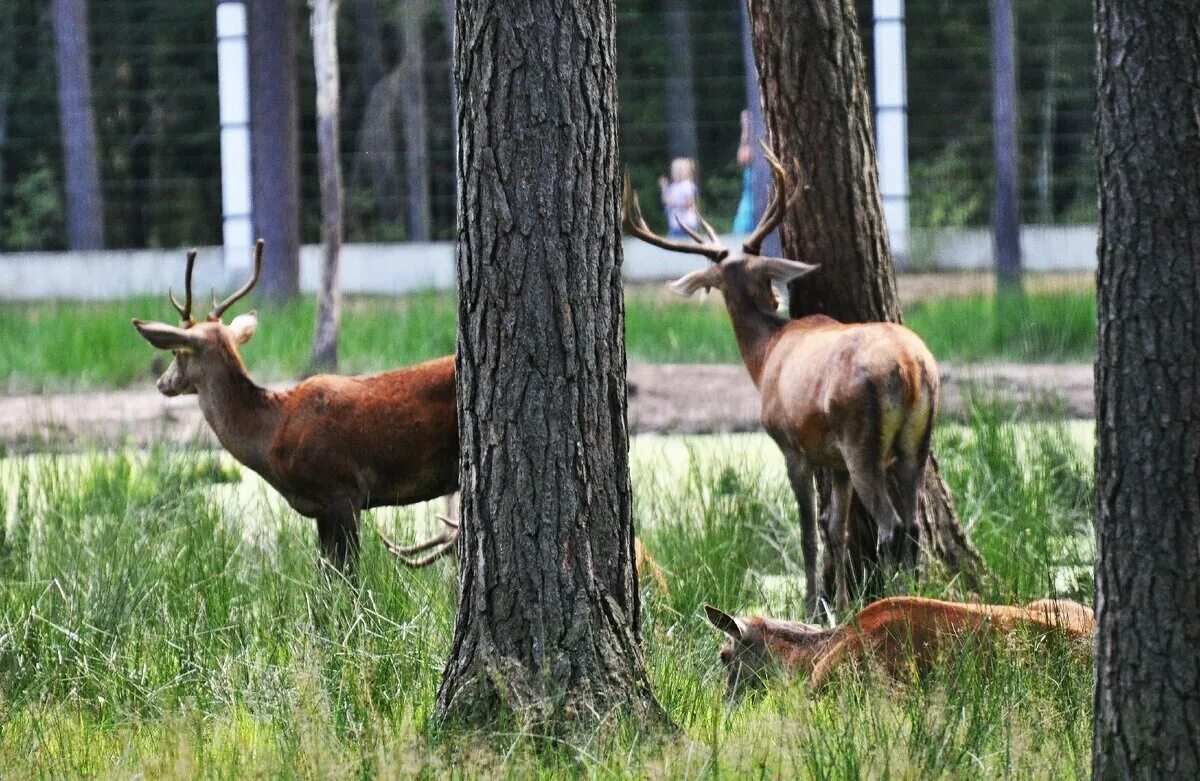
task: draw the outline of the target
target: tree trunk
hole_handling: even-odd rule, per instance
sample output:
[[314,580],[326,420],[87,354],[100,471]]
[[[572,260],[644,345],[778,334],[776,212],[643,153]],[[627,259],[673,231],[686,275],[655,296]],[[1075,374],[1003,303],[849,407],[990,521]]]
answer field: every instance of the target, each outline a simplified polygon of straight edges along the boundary
[[338,279],[338,267],[342,242],[342,222],[343,190],[339,138],[339,89],[337,27],[338,0],[313,0],[311,15],[316,91],[318,162],[320,182],[323,255],[314,340],[310,363],[312,370],[336,370],[338,363],[338,339],[340,323],[340,291]]
[[[738,2],[742,29],[742,41],[747,109],[750,121],[750,143],[752,159],[752,194],[754,205],[754,220],[756,224],[761,218],[769,198],[769,184],[771,180],[771,173],[760,143],[765,143],[767,139],[762,98],[754,55],[753,38],[747,2]],[[780,255],[777,232],[772,232],[762,246],[763,254],[770,256]]]
[[697,155],[697,139],[694,80],[688,14],[689,0],[666,0],[663,11],[666,43],[668,48],[665,80],[668,140],[668,152],[670,157],[695,159]]
[[404,132],[404,152],[409,240],[427,242],[430,238],[430,206],[429,202],[430,176],[428,161],[427,103],[424,76],[425,59],[423,37],[423,21],[426,4],[425,0],[404,0],[401,10],[401,19],[403,54],[400,63],[401,82],[400,103]]
[[58,97],[60,130],[62,139],[67,239],[68,247],[73,250],[94,250],[103,248],[103,199],[100,183],[100,163],[92,95],[86,0],[53,0],[52,10],[58,83]]
[[255,234],[265,240],[264,266],[259,289],[263,295],[275,299],[293,297],[299,293],[299,249],[300,245],[298,108],[295,66],[296,32],[295,3],[290,0],[255,0],[248,4],[249,57],[251,112],[251,151],[253,220]]
[[1200,20],[1192,4],[1097,0],[1098,68],[1097,143],[1100,191],[1098,314],[1096,500],[1098,630],[1094,709],[1093,775],[1097,779],[1200,778],[1200,519],[1200,259],[1196,249],[1200,244],[1200,124],[1191,108],[1200,105]]
[[[749,0],[755,47],[771,145],[784,161],[798,160],[809,190],[794,204],[780,228],[784,256],[822,266],[790,287],[790,311],[793,318],[820,313],[844,322],[901,321],[901,315],[883,216],[871,122],[871,110],[853,0]],[[958,522],[948,491],[933,458],[919,500],[918,518],[925,560],[939,561],[974,584],[983,563]],[[875,525],[855,496],[849,550],[850,579],[857,591],[869,597],[879,595]],[[818,477],[823,514],[828,508],[828,476]],[[826,567],[824,591],[831,594],[834,572]]]
[[380,15],[379,0],[352,0],[354,38],[357,44],[356,61],[356,72],[361,103],[364,108],[374,87],[383,76],[385,71],[383,50],[382,25]]
[[640,602],[635,578],[629,473],[619,205],[613,0],[535,0],[518,6],[482,0],[461,0],[456,14],[456,75],[460,98],[458,158],[458,407],[462,455],[462,532],[458,547],[460,598],[452,649],[438,697],[439,714],[456,723],[494,726],[504,713],[525,721],[588,728],[614,711],[658,715],[645,673],[640,634]]
[[991,33],[993,56],[993,132],[995,148],[995,192],[992,225],[998,292],[1020,291],[1022,276],[1020,240],[1019,159],[1017,129],[1018,109],[1016,83],[1014,16],[1011,0],[991,0]]

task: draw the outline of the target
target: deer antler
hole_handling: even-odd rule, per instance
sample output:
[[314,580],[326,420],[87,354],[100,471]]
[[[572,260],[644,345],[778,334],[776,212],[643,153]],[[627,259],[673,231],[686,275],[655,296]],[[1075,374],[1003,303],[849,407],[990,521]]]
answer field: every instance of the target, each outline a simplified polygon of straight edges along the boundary
[[782,221],[787,212],[805,188],[803,182],[803,172],[798,161],[794,161],[799,184],[789,196],[788,191],[787,173],[776,156],[765,143],[761,143],[766,160],[771,168],[775,186],[762,217],[751,235],[743,244],[743,252],[748,255],[760,255],[762,242]]
[[720,243],[716,233],[711,226],[701,218],[701,223],[708,235],[708,241],[676,218],[678,224],[695,240],[695,244],[671,240],[657,235],[648,228],[641,211],[639,200],[633,189],[630,176],[626,173],[624,180],[623,203],[623,225],[627,233],[655,246],[668,250],[703,255],[715,263],[721,262],[728,254],[728,249]]
[[[459,524],[443,515],[438,515],[439,519],[447,528],[428,540],[411,546],[399,546],[390,540],[381,532],[377,532],[386,549],[410,568],[422,568],[449,554],[454,548],[459,532]],[[425,556],[417,558],[412,558],[416,554],[421,553],[431,548],[435,550]]]
[[227,309],[250,292],[257,282],[260,276],[262,267],[264,247],[264,241],[260,239],[256,242],[252,275],[249,281],[231,295],[219,303],[215,303],[207,318],[213,321],[219,320]]
[[171,303],[179,314],[182,321],[186,324],[191,324],[191,309],[193,300],[192,287],[192,281],[193,271],[197,254],[197,250],[193,248],[188,251],[185,278],[185,303],[181,306],[173,295],[173,290],[169,288],[168,296]]

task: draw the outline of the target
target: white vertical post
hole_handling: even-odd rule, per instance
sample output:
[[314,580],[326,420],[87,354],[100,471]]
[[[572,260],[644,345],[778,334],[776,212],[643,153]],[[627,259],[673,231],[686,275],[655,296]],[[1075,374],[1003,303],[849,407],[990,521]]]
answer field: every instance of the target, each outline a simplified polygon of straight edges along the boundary
[[905,44],[904,0],[874,0],[874,53],[877,155],[884,212],[892,253],[898,265],[905,266],[909,258],[909,189],[908,166],[906,59]]
[[227,279],[240,275],[251,265],[252,219],[250,128],[248,73],[247,20],[245,3],[241,0],[219,0],[216,9],[222,192],[224,268]]

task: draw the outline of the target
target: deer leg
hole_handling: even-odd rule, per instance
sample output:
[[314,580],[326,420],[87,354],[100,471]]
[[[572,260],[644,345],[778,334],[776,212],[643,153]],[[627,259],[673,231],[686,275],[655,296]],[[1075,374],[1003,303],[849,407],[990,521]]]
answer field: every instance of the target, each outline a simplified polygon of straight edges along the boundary
[[802,456],[785,453],[789,481],[796,499],[801,527],[801,541],[805,570],[805,609],[809,618],[816,616],[819,596],[816,577],[817,563],[817,520],[815,488],[811,469]]
[[347,499],[327,506],[317,518],[318,534],[324,558],[335,569],[348,575],[353,573],[359,548],[358,508]]
[[920,547],[920,529],[916,522],[918,495],[922,484],[925,471],[925,454],[918,456],[901,453],[892,468],[898,488],[897,497],[897,509],[904,532],[902,555],[904,566],[915,567]]
[[875,522],[877,530],[877,549],[883,559],[895,561],[894,553],[902,525],[901,520],[888,494],[885,469],[882,463],[863,463],[861,459],[847,459],[850,480],[855,491]]
[[831,474],[832,481],[826,538],[827,550],[827,560],[834,568],[835,596],[838,613],[845,611],[849,605],[849,594],[847,582],[847,563],[846,551],[848,542],[850,511],[853,493],[849,474],[834,470]]

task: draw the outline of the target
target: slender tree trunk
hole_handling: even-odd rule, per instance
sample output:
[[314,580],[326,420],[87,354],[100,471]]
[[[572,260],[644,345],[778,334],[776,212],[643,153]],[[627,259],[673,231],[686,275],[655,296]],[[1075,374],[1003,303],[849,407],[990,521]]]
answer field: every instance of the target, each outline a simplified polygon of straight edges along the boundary
[[[798,160],[809,190],[795,204],[780,227],[784,256],[820,265],[822,269],[792,284],[789,292],[792,317],[822,313],[844,322],[901,321],[901,315],[883,216],[871,122],[872,113],[853,0],[749,0],[756,54],[771,145],[784,161]],[[933,458],[919,500],[918,518],[925,557],[964,574],[972,584],[983,564],[959,523],[948,492]],[[879,593],[875,524],[855,496],[849,551],[852,583],[868,597]],[[822,513],[828,511],[828,477],[819,476]],[[834,570],[825,568],[825,594],[831,593]]]
[[67,238],[68,247],[73,250],[90,250],[103,248],[103,200],[100,178],[100,164],[92,95],[86,0],[53,0],[52,9],[58,81],[58,97],[60,130],[62,138]]
[[1041,131],[1039,143],[1037,182],[1038,204],[1038,219],[1041,224],[1046,225],[1052,224],[1054,219],[1053,197],[1054,139],[1057,116],[1058,46],[1057,38],[1051,40],[1048,65],[1046,70],[1041,105]]
[[299,249],[300,245],[298,104],[295,64],[297,3],[292,0],[255,0],[248,3],[249,56],[251,111],[251,150],[253,219],[255,235],[265,239],[264,268],[259,289],[264,296],[277,299],[295,296],[299,291]]
[[352,0],[354,38],[357,44],[357,50],[355,59],[357,77],[362,104],[365,108],[368,97],[375,86],[383,76],[385,71],[383,49],[382,25],[380,15],[379,0]]
[[321,198],[322,241],[323,245],[321,276],[317,308],[315,333],[310,363],[314,370],[336,370],[338,363],[338,343],[341,299],[338,277],[338,268],[342,243],[343,184],[340,159],[339,126],[340,119],[337,32],[338,0],[312,0],[311,26],[316,85],[317,140]]
[[613,0],[536,0],[520,5],[460,0],[456,21],[456,79],[460,89],[458,164],[458,406],[462,456],[462,532],[458,548],[460,598],[452,649],[438,696],[438,713],[454,722],[492,726],[506,713],[525,721],[589,728],[614,711],[659,715],[646,679],[639,628],[641,612],[635,575],[629,474],[619,204]]
[[404,133],[404,151],[409,239],[413,241],[428,241],[430,237],[430,174],[428,160],[428,144],[426,90],[424,81],[425,59],[423,37],[423,21],[427,0],[404,0],[401,15],[403,53],[400,65],[401,79],[400,101]]
[[1093,774],[1096,779],[1200,778],[1200,508],[1200,238],[1200,122],[1192,108],[1200,105],[1200,18],[1193,3],[1097,0],[1098,68],[1097,142],[1100,194],[1097,393],[1096,506],[1097,559],[1096,580],[1098,628],[1094,710]]
[[668,50],[665,84],[668,132],[668,153],[671,158],[686,158],[695,159],[697,155],[697,139],[694,78],[688,14],[689,0],[665,0],[664,11],[665,34]]
[[992,228],[998,290],[1002,293],[1020,289],[1022,276],[1020,238],[1019,145],[1017,134],[1017,105],[1013,0],[990,0],[993,61],[993,123],[996,189],[993,210]]

